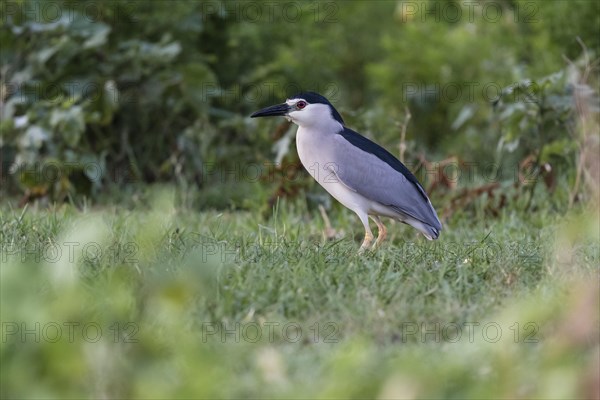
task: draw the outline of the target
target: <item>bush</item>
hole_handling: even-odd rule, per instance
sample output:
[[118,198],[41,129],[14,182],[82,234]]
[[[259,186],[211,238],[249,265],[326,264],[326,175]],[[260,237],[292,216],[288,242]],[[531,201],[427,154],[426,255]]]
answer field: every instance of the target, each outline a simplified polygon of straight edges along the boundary
[[[26,193],[25,200],[38,195],[58,200],[82,194],[94,198],[109,186],[120,188],[133,182],[177,181],[184,189],[196,185],[204,191],[236,188],[208,171],[207,166],[231,170],[250,163],[273,162],[271,121],[253,122],[246,117],[254,110],[303,89],[318,90],[329,96],[351,125],[389,147],[398,145],[398,123],[408,105],[413,117],[408,127],[409,149],[436,148],[438,155],[455,155],[484,160],[494,157],[499,136],[493,100],[497,100],[501,89],[528,78],[534,81],[564,68],[563,52],[574,59],[575,35],[579,34],[594,58],[599,46],[594,24],[598,18],[598,5],[593,2],[526,3],[510,2],[500,3],[502,18],[492,21],[477,7],[471,21],[465,5],[449,2],[390,3],[342,2],[284,4],[265,2],[122,2],[7,2],[0,10],[3,26],[0,30],[2,110],[0,147],[2,191]],[[462,7],[464,17],[454,22],[444,13],[447,7]],[[418,14],[410,14],[406,4],[419,6]],[[243,197],[227,204],[240,207]],[[481,90],[492,83],[491,93]]]

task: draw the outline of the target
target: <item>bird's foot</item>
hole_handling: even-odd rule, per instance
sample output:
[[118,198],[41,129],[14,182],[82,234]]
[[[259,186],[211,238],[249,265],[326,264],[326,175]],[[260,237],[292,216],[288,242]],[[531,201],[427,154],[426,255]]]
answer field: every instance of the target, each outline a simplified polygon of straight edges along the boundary
[[366,232],[365,237],[361,246],[358,253],[361,255],[367,250],[371,247],[371,244],[374,238],[372,234],[367,233]]

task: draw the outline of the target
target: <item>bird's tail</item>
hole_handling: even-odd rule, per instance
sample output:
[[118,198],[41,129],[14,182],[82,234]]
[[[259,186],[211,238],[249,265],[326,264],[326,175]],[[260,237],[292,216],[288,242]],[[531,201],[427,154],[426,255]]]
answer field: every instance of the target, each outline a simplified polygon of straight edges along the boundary
[[439,237],[441,230],[441,225],[439,229],[416,219],[412,218],[406,218],[403,222],[407,223],[419,231],[429,240],[435,240]]
[[435,228],[431,227],[432,226],[425,225],[427,232],[421,231],[425,237],[429,240],[435,240],[439,237],[440,231]]

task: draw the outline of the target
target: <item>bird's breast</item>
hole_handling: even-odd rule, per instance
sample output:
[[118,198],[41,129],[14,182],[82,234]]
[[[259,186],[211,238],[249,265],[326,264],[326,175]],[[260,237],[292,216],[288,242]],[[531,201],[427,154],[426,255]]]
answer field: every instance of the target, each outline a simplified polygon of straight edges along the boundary
[[300,127],[297,132],[296,141],[298,154],[301,162],[310,175],[322,185],[326,181],[327,175],[332,174],[331,167],[335,162],[334,159],[333,149],[334,144],[330,135],[323,135],[305,128]]

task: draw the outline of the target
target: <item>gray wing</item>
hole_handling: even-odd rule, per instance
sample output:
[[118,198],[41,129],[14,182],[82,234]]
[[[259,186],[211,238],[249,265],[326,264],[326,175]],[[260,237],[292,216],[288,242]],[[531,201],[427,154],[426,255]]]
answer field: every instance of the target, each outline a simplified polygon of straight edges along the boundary
[[[369,199],[390,207],[436,229],[441,231],[441,224],[434,209],[425,192],[409,171],[410,177],[393,168],[390,164],[374,154],[351,143],[341,135],[336,135],[336,149],[333,153],[333,162],[330,166],[331,170],[345,186]],[[378,146],[375,150],[386,152],[388,157],[394,157],[381,147],[368,140],[370,146]],[[394,158],[397,163],[402,164],[398,160]]]

